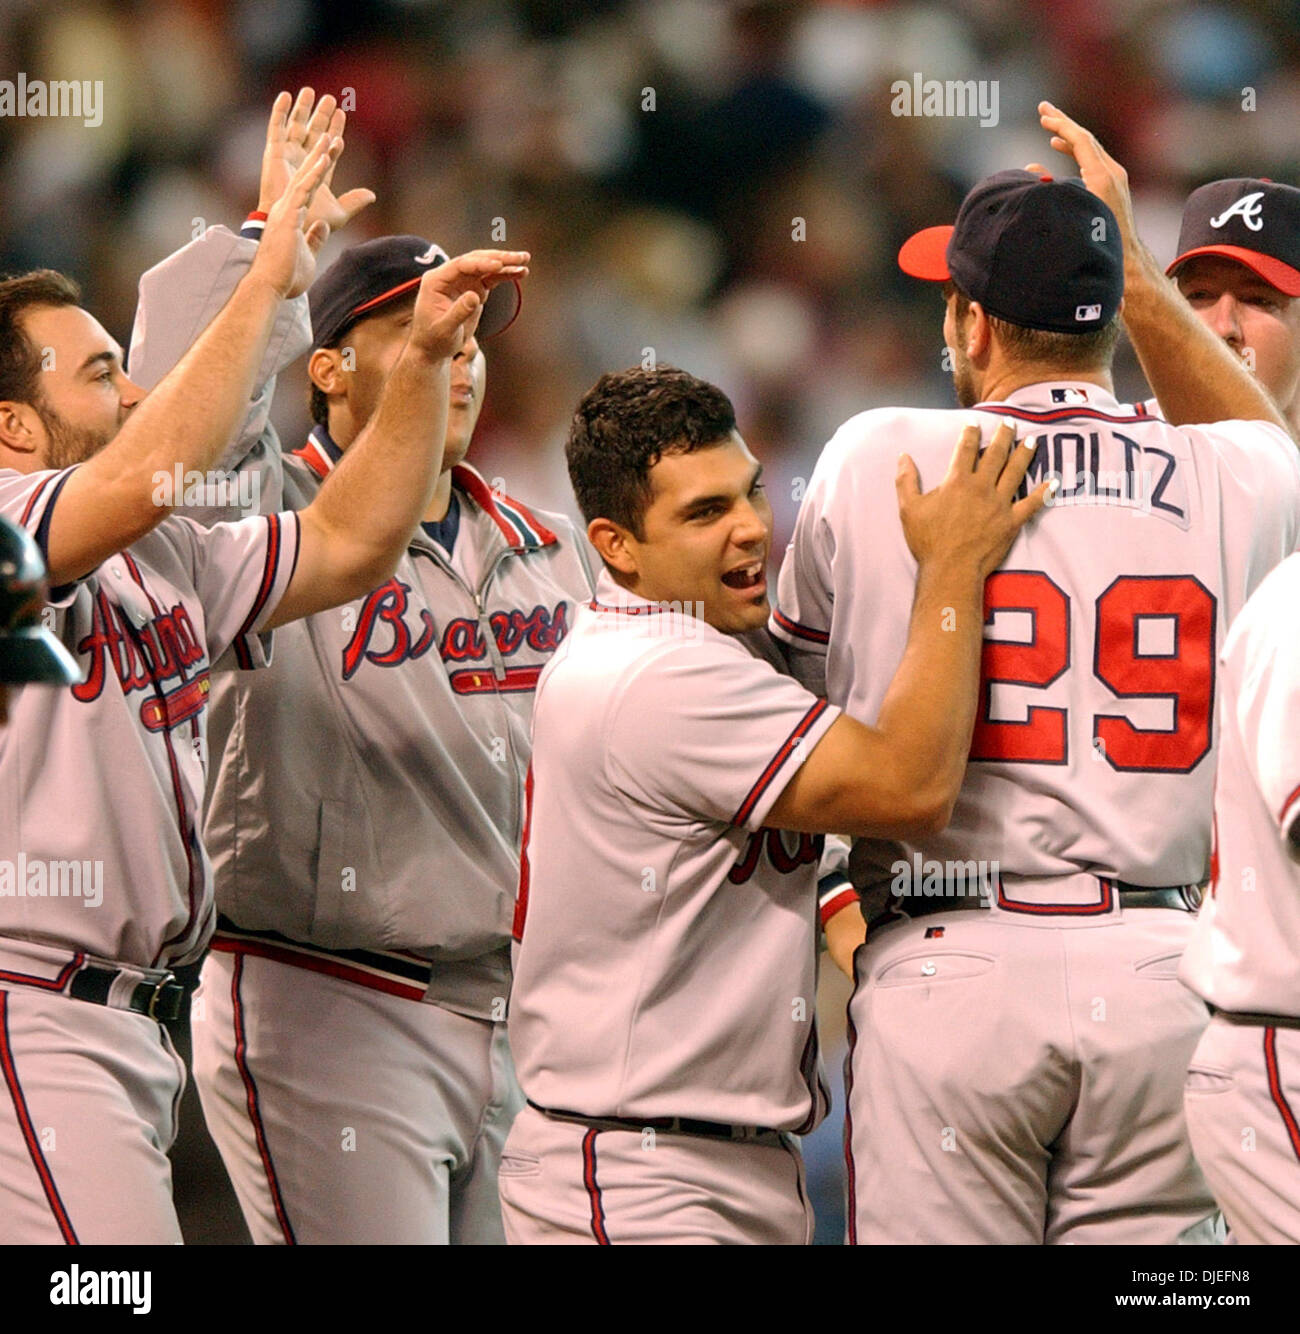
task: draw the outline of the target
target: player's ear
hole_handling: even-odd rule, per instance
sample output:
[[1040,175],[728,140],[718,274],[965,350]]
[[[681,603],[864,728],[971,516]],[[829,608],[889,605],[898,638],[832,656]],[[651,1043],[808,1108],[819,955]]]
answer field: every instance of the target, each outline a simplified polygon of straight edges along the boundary
[[986,355],[992,340],[992,330],[988,316],[979,302],[971,301],[964,331],[967,357],[976,362]]
[[634,578],[638,572],[638,564],[631,546],[632,534],[626,529],[609,519],[596,518],[589,523],[587,531],[588,539],[607,566],[617,573]]
[[46,434],[39,415],[31,404],[13,401],[0,401],[0,448],[26,455],[34,455],[44,443]]
[[346,372],[340,349],[327,347],[314,349],[307,364],[308,375],[313,385],[326,395],[344,393]]

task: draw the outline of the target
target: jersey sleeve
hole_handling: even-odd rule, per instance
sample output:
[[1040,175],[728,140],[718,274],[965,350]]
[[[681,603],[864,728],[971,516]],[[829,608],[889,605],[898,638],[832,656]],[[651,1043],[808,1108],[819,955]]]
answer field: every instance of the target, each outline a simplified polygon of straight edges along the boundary
[[[231,296],[256,254],[256,241],[216,225],[147,271],[141,278],[129,353],[130,378],[148,390],[154,388],[176,365]],[[222,453],[213,472],[246,472],[256,483],[234,491],[235,500],[187,505],[185,512],[205,525],[254,513],[272,513],[281,506],[282,491],[280,443],[269,416],[277,375],[308,350],[312,338],[306,296],[280,303],[242,423]]]
[[692,821],[722,822],[753,831],[761,828],[769,811],[797,769],[839,715],[839,711],[736,645],[702,643],[676,645],[640,664],[619,693],[607,719],[606,765],[612,785],[626,797],[651,809]]
[[298,516],[290,512],[216,524],[207,530],[192,520],[176,515],[160,526],[159,532],[171,545],[188,572],[203,609],[209,658],[215,665],[229,647],[233,654],[220,665],[247,669],[266,665],[270,659],[270,634],[261,631],[290,584],[298,557],[300,536]]
[[[0,470],[0,513],[27,531],[38,546],[47,568],[49,564],[48,545],[50,525],[60,493],[78,465],[59,470],[47,470],[26,474],[11,470]],[[73,583],[50,589],[49,604],[57,606],[67,601],[77,586]]]
[[792,540],[787,548],[778,579],[776,602],[769,623],[772,634],[784,644],[792,675],[815,694],[825,695],[826,662],[834,605],[831,562],[834,554],[834,537],[822,502],[828,491],[824,473],[819,466],[801,505]]
[[1300,628],[1295,615],[1295,597],[1300,594],[1300,557],[1291,557],[1248,606],[1236,624],[1225,652],[1227,670],[1239,676],[1235,697],[1235,719],[1244,751],[1265,802],[1283,837],[1295,834],[1300,817],[1300,747],[1297,743],[1297,722],[1300,718]]

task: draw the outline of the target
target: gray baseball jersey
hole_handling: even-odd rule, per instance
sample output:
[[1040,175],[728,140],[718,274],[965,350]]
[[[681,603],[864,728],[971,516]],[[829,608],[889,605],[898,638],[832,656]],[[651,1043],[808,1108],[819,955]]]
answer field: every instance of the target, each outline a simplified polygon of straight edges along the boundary
[[[296,515],[273,515],[206,530],[175,516],[74,584],[52,592],[51,626],[84,667],[86,680],[74,686],[20,692],[0,742],[0,1068],[7,1097],[0,1096],[0,1240],[179,1243],[167,1151],[174,1137],[183,1069],[163,1030],[134,998],[170,966],[194,959],[212,934],[213,910],[210,870],[199,834],[211,665],[229,650],[249,667],[264,663],[268,646],[259,633],[291,579],[299,544]],[[0,471],[0,511],[27,526],[42,547],[69,469],[28,474]]]
[[927,486],[943,476],[961,422],[1007,417],[1038,442],[1029,483],[1057,474],[1063,490],[1044,517],[1024,530],[986,588],[984,682],[967,775],[948,829],[909,848],[936,862],[976,859],[1022,875],[1048,876],[1087,871],[1151,886],[1196,883],[1208,865],[1216,653],[1227,626],[1267,571],[1295,548],[1300,529],[1300,455],[1284,431],[1259,422],[1176,428],[1140,409],[1125,408],[1097,385],[1059,382],[1033,385],[971,412],[880,409],[851,418],[828,444],[813,474],[782,569],[771,629],[790,646],[795,674],[858,717],[875,718],[906,641],[915,570],[896,515],[892,481],[897,454],[911,453]]
[[[1300,457],[1286,433],[1260,422],[1176,428],[1090,384],[1065,381],[1032,385],[968,413],[886,409],[851,418],[827,446],[812,479],[781,574],[772,629],[790,645],[798,674],[857,716],[875,718],[906,641],[916,571],[894,510],[892,480],[899,452],[911,454],[926,486],[943,476],[961,422],[1008,417],[1037,443],[1028,484],[1054,473],[1063,485],[1053,505],[1022,532],[986,586],[983,682],[968,771],[948,829],[909,847],[854,846],[857,874],[897,893],[961,893],[970,870],[991,889],[990,912],[948,899],[948,911],[875,930],[857,956],[849,1098],[852,1189],[850,1235],[855,1241],[1164,1241],[1203,1224],[1213,1205],[1186,1143],[1178,1076],[1207,1020],[1204,1008],[1176,982],[1176,964],[1192,918],[1174,908],[1123,909],[1129,886],[1194,886],[1207,867],[1214,756],[1215,657],[1227,624],[1267,571],[1294,548],[1300,528]],[[970,1013],[995,1015],[998,1022],[969,1027]]]
[[827,1099],[817,1071],[815,999],[816,872],[821,840],[764,827],[771,805],[839,713],[702,621],[626,594],[602,573],[595,603],[581,611],[572,633],[542,677],[534,718],[534,750],[516,926],[516,978],[510,1013],[511,1040],[522,1087],[530,1100],[546,1108],[625,1118],[685,1117],[781,1130],[809,1130],[824,1114]]
[[1211,884],[1182,963],[1182,980],[1218,1010],[1189,1063],[1184,1107],[1193,1146],[1237,1241],[1300,1244],[1300,856],[1295,839],[1300,818],[1300,758],[1295,750],[1300,711],[1300,554],[1270,573],[1232,626],[1222,658],[1220,762],[1214,809],[1215,847]]
[[[211,874],[199,835],[212,664],[230,650],[242,666],[264,665],[269,647],[259,633],[289,583],[298,551],[298,521],[294,515],[273,515],[207,529],[175,516],[73,586],[54,591],[52,627],[86,670],[85,682],[64,689],[22,692],[0,739],[0,770],[6,775],[0,841],[15,869],[0,881],[0,936],[32,941],[151,969],[189,960],[205,946],[213,925]],[[42,546],[62,488],[72,469],[32,473],[0,472],[0,511],[27,527]],[[57,881],[38,870],[69,866]]]

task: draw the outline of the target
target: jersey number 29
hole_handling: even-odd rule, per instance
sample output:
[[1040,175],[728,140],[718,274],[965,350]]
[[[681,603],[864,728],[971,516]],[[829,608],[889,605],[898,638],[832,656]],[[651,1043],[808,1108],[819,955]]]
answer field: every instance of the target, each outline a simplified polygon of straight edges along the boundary
[[[1215,671],[1215,597],[1192,576],[1125,576],[1118,578],[1096,599],[1093,674],[1119,698],[1152,698],[1172,701],[1172,730],[1137,728],[1123,715],[1095,714],[1093,720],[1093,746],[1118,771],[1190,773],[1210,750]],[[1030,706],[1024,722],[995,721],[990,717],[992,686],[1005,685],[1044,689],[1071,668],[1070,598],[1044,572],[1002,571],[989,576],[985,592],[985,624],[998,613],[1028,613],[1031,629],[1029,642],[984,641],[980,705],[970,755],[971,760],[1065,765],[1068,761],[1067,709]],[[1139,652],[1140,627],[1144,621],[1164,621],[1165,652]]]

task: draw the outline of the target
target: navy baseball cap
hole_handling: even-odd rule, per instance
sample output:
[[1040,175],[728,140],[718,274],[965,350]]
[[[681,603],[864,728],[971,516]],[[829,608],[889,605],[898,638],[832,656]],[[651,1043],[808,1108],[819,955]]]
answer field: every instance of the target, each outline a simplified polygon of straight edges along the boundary
[[1215,255],[1240,262],[1287,296],[1300,296],[1300,188],[1255,178],[1231,178],[1209,183],[1192,192],[1185,205],[1178,243],[1178,254],[1166,271],[1171,277],[1184,262],[1199,255]]
[[996,173],[977,184],[965,197],[954,225],[927,228],[910,237],[899,252],[898,263],[906,274],[931,281],[953,281],[966,296],[980,303],[989,314],[1023,327],[1062,333],[1088,333],[1106,326],[1118,312],[1123,293],[1123,254],[1118,225],[1111,210],[1076,179],[1061,180],[1017,170]]
[[[393,301],[414,291],[425,273],[449,260],[447,253],[437,245],[414,235],[399,235],[375,239],[347,249],[311,287],[308,295],[313,334],[312,350],[334,344],[353,324]],[[517,318],[521,303],[521,290],[518,281],[500,284],[490,291],[481,314],[476,336],[481,341],[503,331]]]

